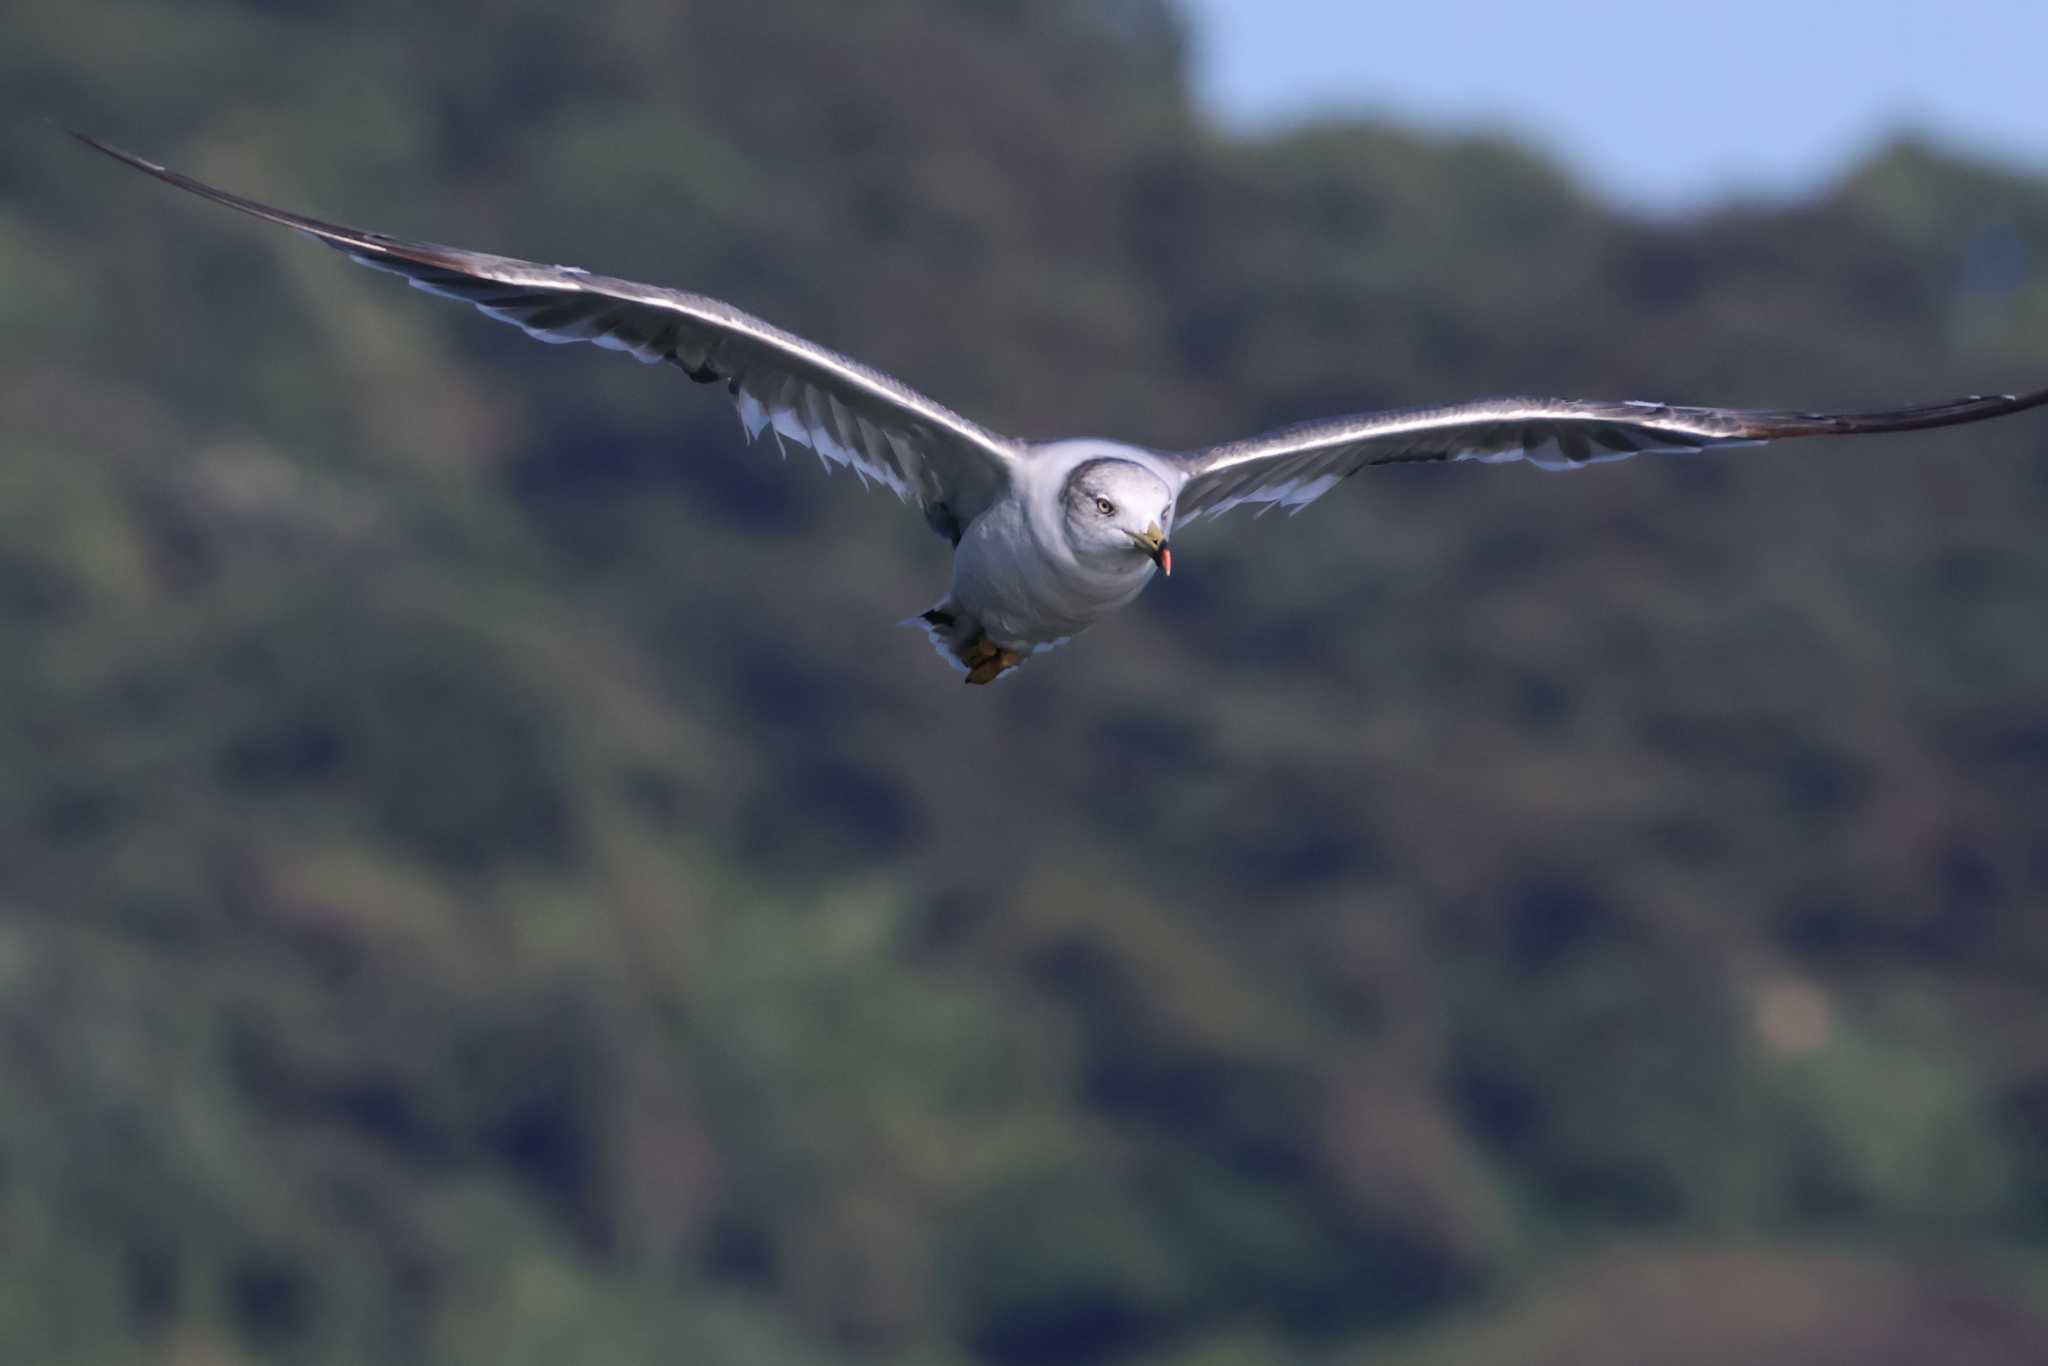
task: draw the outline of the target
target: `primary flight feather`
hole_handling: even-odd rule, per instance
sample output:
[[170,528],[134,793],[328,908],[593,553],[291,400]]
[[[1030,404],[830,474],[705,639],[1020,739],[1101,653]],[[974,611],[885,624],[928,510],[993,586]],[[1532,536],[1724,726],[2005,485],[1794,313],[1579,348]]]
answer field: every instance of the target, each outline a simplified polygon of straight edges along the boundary
[[887,375],[706,296],[321,222],[217,189],[79,133],[79,140],[139,170],[227,207],[297,230],[364,264],[403,276],[418,289],[464,301],[547,342],[583,341],[676,366],[696,382],[723,384],[749,437],[793,441],[920,505],[930,526],[955,546],[950,592],[915,620],[970,683],[987,683],[1135,599],[1157,572],[1171,573],[1173,525],[1247,503],[1300,509],[1366,466],[1419,461],[1531,461],[1545,468],[1572,468],[1649,452],[1686,452],[1795,437],[1905,431],[1975,422],[2048,404],[2048,388],[1859,414],[1756,411],[1625,401],[1499,398],[1318,421],[1196,451],[1169,452],[1090,437],[1035,444],[991,432]]

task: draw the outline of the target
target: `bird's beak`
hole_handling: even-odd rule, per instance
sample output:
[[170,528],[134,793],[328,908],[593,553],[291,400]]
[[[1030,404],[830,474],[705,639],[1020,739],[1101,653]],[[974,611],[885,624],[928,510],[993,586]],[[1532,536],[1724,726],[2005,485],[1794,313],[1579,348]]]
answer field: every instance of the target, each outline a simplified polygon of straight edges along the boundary
[[1165,575],[1170,576],[1172,572],[1172,559],[1170,546],[1160,525],[1155,521],[1142,533],[1128,533],[1136,545],[1148,555]]

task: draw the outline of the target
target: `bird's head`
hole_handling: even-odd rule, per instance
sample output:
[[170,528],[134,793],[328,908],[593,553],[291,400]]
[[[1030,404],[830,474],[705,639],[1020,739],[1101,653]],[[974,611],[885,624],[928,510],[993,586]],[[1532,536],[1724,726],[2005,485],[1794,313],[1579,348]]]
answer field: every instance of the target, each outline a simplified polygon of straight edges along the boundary
[[1135,557],[1147,558],[1164,573],[1171,574],[1171,553],[1168,540],[1174,495],[1168,484],[1144,465],[1127,459],[1102,458],[1084,462],[1069,475],[1063,491],[1062,507],[1066,537],[1076,556],[1087,562],[1112,566],[1129,566]]

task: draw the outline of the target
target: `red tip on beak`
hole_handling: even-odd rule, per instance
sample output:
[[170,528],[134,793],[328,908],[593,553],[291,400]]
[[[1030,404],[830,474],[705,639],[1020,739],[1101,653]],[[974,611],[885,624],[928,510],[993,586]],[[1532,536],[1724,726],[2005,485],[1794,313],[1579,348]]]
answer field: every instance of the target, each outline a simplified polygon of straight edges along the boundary
[[1158,553],[1157,560],[1159,567],[1166,576],[1170,577],[1172,573],[1172,557],[1170,547],[1162,544]]

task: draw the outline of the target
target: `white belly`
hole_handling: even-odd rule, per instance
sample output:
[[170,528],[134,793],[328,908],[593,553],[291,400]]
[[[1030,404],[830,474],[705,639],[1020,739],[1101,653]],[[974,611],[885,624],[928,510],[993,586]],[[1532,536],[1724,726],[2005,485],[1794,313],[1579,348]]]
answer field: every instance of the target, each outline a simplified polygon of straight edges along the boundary
[[1019,509],[999,505],[972,524],[955,552],[951,599],[979,621],[990,638],[1004,648],[1027,649],[1064,639],[1134,600],[1157,572],[1149,560],[1133,555],[1128,567],[1103,572],[1083,566],[1060,546],[1046,546]]

